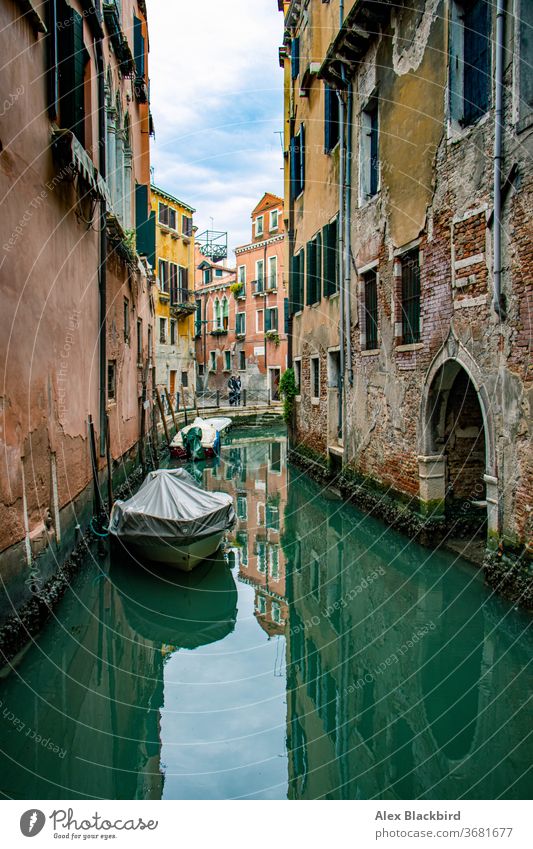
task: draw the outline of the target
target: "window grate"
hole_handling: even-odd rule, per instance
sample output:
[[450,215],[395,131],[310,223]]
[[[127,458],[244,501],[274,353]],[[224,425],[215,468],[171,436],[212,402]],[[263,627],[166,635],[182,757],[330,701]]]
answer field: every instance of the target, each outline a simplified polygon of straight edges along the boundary
[[420,341],[420,277],[419,250],[414,250],[404,255],[401,260],[402,282],[402,340],[404,344],[411,344]]
[[365,309],[366,331],[366,350],[373,350],[377,348],[378,338],[378,313],[377,290],[377,275],[374,269],[364,275],[364,291]]

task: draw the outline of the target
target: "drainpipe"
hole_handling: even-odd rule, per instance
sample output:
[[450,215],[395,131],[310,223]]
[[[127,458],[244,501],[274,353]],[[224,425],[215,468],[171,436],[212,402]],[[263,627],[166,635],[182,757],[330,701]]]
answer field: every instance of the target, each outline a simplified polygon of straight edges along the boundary
[[345,242],[344,246],[345,252],[344,260],[345,288],[344,294],[346,299],[345,310],[346,361],[349,385],[353,386],[352,344],[351,339],[351,287],[350,272],[351,266],[350,262],[351,250],[351,196],[352,174],[352,131],[353,109],[353,87],[351,81],[348,85],[346,120],[346,146],[345,201]]
[[502,204],[501,191],[503,115],[503,60],[505,9],[505,0],[496,0],[496,29],[495,62],[495,120],[494,143],[494,248],[494,294],[493,307],[501,321],[504,317],[504,312],[502,304],[501,281],[501,208]]
[[344,270],[343,266],[344,254],[344,185],[345,175],[345,143],[344,136],[345,114],[345,105],[341,93],[337,92],[339,103],[339,137],[340,141],[339,162],[339,212],[338,235],[338,269],[340,293],[339,351],[338,402],[338,437],[343,438],[343,404],[345,361],[345,342],[344,338],[345,326]]
[[[340,91],[336,91],[339,102],[339,138],[340,142],[339,161],[339,210],[338,233],[338,260],[340,296],[339,350],[338,403],[338,416],[337,429],[339,438],[344,438],[343,422],[344,418],[344,402],[345,344],[345,320],[344,275],[343,263],[344,257],[344,188],[346,163],[345,156],[346,151],[344,134],[345,124],[345,103]],[[340,0],[339,7],[339,31],[342,27],[344,18],[344,0]],[[342,66],[342,76],[344,81],[344,66]]]
[[[99,260],[99,397],[100,401],[99,420],[99,453],[102,458],[106,453],[106,432],[107,428],[106,409],[106,380],[107,376],[106,359],[106,315],[107,309],[106,302],[107,268],[106,199],[101,197],[100,204]],[[102,40],[100,34],[95,42],[97,62],[98,86],[98,141],[99,155],[98,166],[101,177],[105,182],[106,176],[106,115],[105,92],[105,67]],[[101,10],[99,0],[95,4],[95,13],[101,21]]]

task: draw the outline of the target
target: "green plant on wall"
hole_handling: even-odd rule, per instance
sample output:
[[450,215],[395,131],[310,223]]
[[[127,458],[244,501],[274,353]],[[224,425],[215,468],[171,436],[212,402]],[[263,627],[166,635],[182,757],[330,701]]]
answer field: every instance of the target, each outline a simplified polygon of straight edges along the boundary
[[243,287],[243,284],[240,282],[235,282],[230,285],[230,291],[236,299],[238,297],[242,294]]
[[274,330],[270,330],[265,333],[265,338],[270,341],[274,342],[276,346],[280,344],[280,338],[278,332]]
[[295,398],[298,393],[296,384],[294,370],[291,368],[287,368],[280,379],[279,387],[279,391],[283,399],[283,416],[284,420],[287,424],[290,423],[294,406],[294,402]]

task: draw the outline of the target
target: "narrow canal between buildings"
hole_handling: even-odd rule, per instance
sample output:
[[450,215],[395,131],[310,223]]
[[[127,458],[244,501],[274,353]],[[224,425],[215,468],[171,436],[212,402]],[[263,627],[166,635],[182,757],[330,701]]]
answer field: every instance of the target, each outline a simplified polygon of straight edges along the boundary
[[159,799],[272,798],[390,799],[529,798],[532,791],[531,702],[532,619],[487,590],[478,571],[451,553],[424,548],[342,502],[288,463],[285,431],[234,428],[217,463],[201,470],[205,487],[233,493],[239,523],[230,534],[226,553],[200,566],[189,576],[93,551],[41,635],[0,678],[1,793],[18,799],[79,798]]

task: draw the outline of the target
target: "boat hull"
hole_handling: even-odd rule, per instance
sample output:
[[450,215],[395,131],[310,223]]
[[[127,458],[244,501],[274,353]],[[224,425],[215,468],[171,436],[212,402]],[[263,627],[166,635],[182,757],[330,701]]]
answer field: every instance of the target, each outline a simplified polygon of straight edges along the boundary
[[127,549],[140,560],[148,560],[152,562],[165,564],[185,572],[190,572],[203,561],[214,554],[219,548],[224,538],[225,531],[220,531],[187,544],[180,542],[166,542],[160,539],[149,539],[126,544]]

